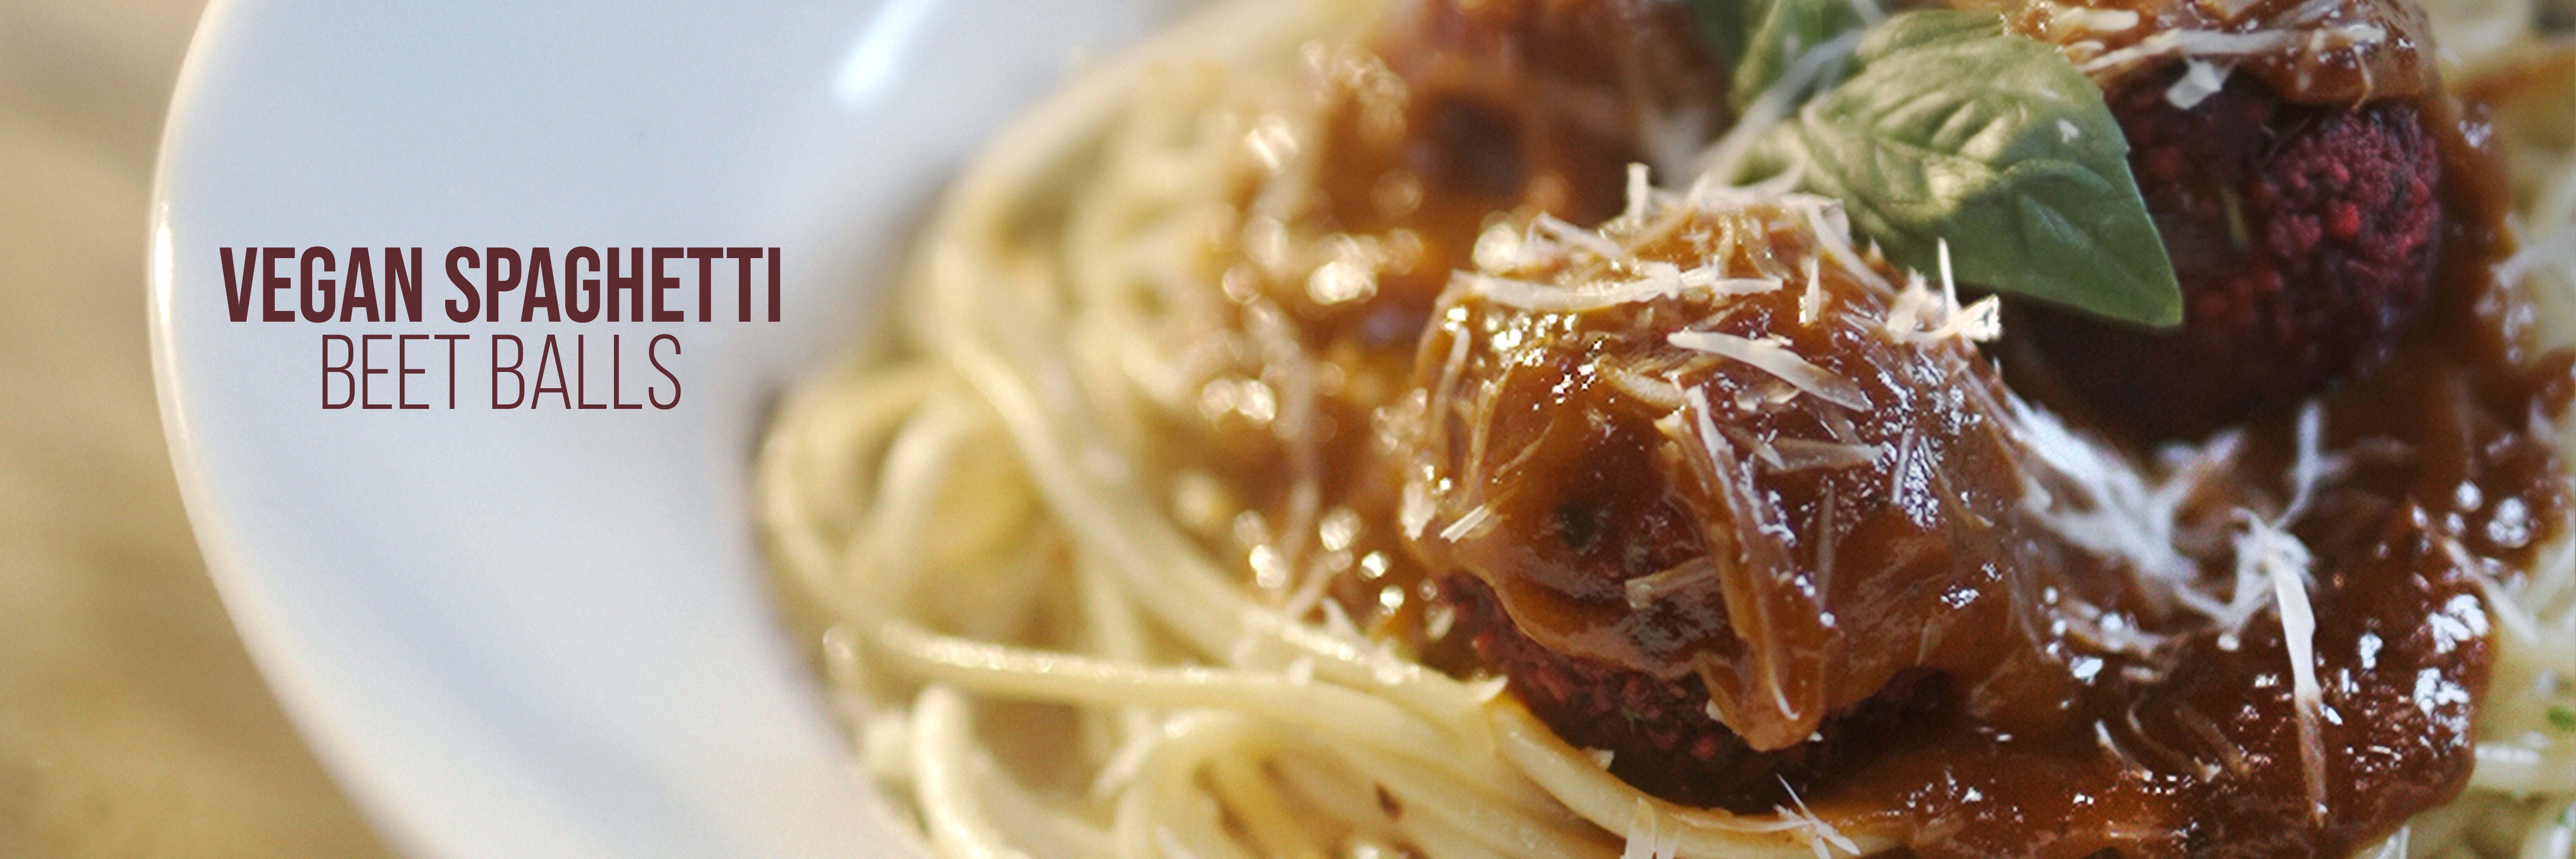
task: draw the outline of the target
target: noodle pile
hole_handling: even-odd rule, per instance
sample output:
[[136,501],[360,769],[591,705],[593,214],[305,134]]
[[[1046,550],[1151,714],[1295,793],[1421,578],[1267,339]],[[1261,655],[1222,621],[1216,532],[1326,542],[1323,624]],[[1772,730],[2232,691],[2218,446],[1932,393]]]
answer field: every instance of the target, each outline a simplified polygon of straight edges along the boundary
[[[1330,253],[1284,231],[1312,180],[1320,105],[1297,71],[1333,62],[1374,14],[1367,0],[1230,0],[1195,12],[1150,42],[1086,74],[997,141],[960,180],[928,229],[906,278],[903,354],[832,371],[797,389],[778,413],[759,462],[759,501],[776,561],[829,620],[824,660],[869,769],[934,854],[949,856],[1435,857],[1584,856],[1824,857],[1869,855],[1893,844],[1858,815],[1794,803],[1763,816],[1681,807],[1638,793],[1532,718],[1493,681],[1460,682],[1363,635],[1313,579],[1257,584],[1241,558],[1219,556],[1176,519],[1228,515],[1222,494],[1157,471],[1152,413],[1204,407],[1205,342],[1227,297],[1214,287],[1231,257],[1297,272],[1329,265]],[[2576,714],[2576,549],[2562,539],[2529,572],[2499,571],[2490,590],[2497,661],[2480,713],[2476,771],[2468,793],[2363,855],[2565,859],[2576,852],[2576,733],[2550,721]],[[2514,261],[2563,329],[2576,307],[2576,178],[2563,153],[2527,172],[2519,225],[2534,249]],[[2479,0],[2435,15],[2476,56],[2515,50],[2532,10],[2516,3]],[[1290,428],[1313,419],[1314,382],[1243,389],[1222,405]],[[1292,338],[1259,336],[1246,345],[1298,367]],[[1311,521],[1283,524],[1282,533],[1318,534]],[[1227,189],[1262,189],[1240,208]]]

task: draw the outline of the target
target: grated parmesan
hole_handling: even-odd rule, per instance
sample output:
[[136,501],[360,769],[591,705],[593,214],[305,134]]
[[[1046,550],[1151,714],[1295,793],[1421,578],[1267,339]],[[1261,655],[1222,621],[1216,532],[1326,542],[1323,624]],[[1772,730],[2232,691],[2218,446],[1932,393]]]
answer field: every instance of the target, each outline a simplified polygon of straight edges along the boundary
[[2168,103],[2178,110],[2190,110],[2212,95],[2220,91],[2233,68],[2233,63],[2215,62],[2197,57],[2185,58],[2185,73],[2166,89],[2165,97]]
[[1627,580],[1623,585],[1626,602],[1631,609],[1645,609],[1666,596],[1690,587],[1715,580],[1719,572],[1713,562],[1703,555],[1664,570]]
[[1573,224],[1550,214],[1542,213],[1533,220],[1532,227],[1552,239],[1586,251],[1604,261],[1629,262],[1634,259],[1628,251],[1599,233]]
[[1964,307],[1959,303],[1947,242],[1944,238],[1936,243],[1942,287],[1937,300],[1919,274],[1910,277],[1904,290],[1899,292],[1882,321],[1884,330],[1901,342],[1926,343],[1955,338],[1973,342],[1990,342],[2002,336],[1999,298],[1991,295]]
[[1683,331],[1670,334],[1666,340],[1674,346],[1726,357],[1771,374],[1801,391],[1837,405],[1858,411],[1868,411],[1871,407],[1866,394],[1852,381],[1812,364],[1788,349],[1779,339],[1755,340],[1721,332],[1703,331]]
[[1821,280],[1820,260],[1814,256],[1808,256],[1804,263],[1805,288],[1799,306],[1799,323],[1803,326],[1811,326],[1821,318],[1825,307],[1826,298]]
[[1770,448],[1774,453],[1774,470],[1791,472],[1815,469],[1840,469],[1874,465],[1889,454],[1885,446],[1874,444],[1859,444],[1791,438],[1780,438],[1771,443]]
[[2176,29],[2158,32],[2132,45],[2102,54],[2080,64],[2080,71],[2091,74],[2137,62],[2175,55],[2190,57],[2240,57],[2266,53],[2296,42],[2296,37],[2288,31],[2272,30],[2241,33],[2191,29]]
[[2306,588],[2312,559],[2306,547],[2295,537],[2271,523],[2249,515],[2244,518],[2245,529],[2236,540],[2238,580],[2260,577],[2270,583],[2290,663],[2304,778],[2313,820],[2324,821],[2326,813],[2324,771],[2325,753],[2320,734],[2321,689],[2316,677],[2314,648],[2315,618]]
[[1479,504],[1443,529],[1438,536],[1444,542],[1455,542],[1480,536],[1488,531],[1494,524],[1495,517],[1490,506]]
[[1649,182],[1649,168],[1645,164],[1631,162],[1626,169],[1626,203],[1621,218],[1632,221],[1641,220],[1645,215],[1651,199],[1651,186]]
[[1783,288],[1785,282],[1776,278],[1730,278],[1720,276],[1716,268],[1707,266],[1684,270],[1667,263],[1654,262],[1641,265],[1644,277],[1599,288],[1562,287],[1485,274],[1468,275],[1467,288],[1471,294],[1497,304],[1528,312],[1557,313],[1585,312],[1651,300],[1676,298],[1689,291],[1731,295],[1759,294]]
[[1833,859],[1836,849],[1848,856],[1859,856],[1862,852],[1854,841],[1814,813],[1784,777],[1779,777],[1781,785],[1791,800],[1790,806],[1775,806],[1775,812],[1785,819],[1796,822],[1797,827],[1791,831],[1810,847],[1817,859]]

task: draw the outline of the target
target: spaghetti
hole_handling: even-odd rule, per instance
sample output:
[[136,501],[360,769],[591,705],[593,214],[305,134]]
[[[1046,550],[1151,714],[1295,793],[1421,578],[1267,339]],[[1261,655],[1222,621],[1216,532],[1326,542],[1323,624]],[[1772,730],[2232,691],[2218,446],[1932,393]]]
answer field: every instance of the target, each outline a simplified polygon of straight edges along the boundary
[[[801,386],[778,412],[759,461],[760,509],[778,565],[829,619],[824,661],[868,767],[931,852],[947,856],[1483,856],[1860,857],[1907,845],[1914,831],[1883,809],[1806,794],[1785,777],[1768,807],[1734,811],[1670,801],[1615,775],[1608,753],[1569,742],[1504,683],[1437,669],[1441,639],[1463,620],[1433,582],[1405,579],[1407,531],[1465,541],[1489,526],[1392,465],[1434,403],[1373,387],[1412,375],[1409,345],[1398,363],[1342,345],[1396,324],[1366,308],[1410,300],[1385,272],[1419,266],[1440,276],[1400,321],[1426,319],[1450,268],[1479,268],[1440,308],[1471,299],[1542,316],[1698,296],[1779,294],[1786,319],[1847,299],[1810,286],[1831,280],[1887,303],[1872,318],[1930,344],[1993,334],[1994,321],[1856,247],[1831,201],[1707,180],[1684,192],[1649,188],[1639,170],[1607,190],[1617,221],[1597,231],[1528,211],[1582,209],[1599,188],[1525,188],[1509,230],[1472,222],[1473,260],[1441,258],[1437,236],[1323,230],[1328,142],[1369,128],[1368,95],[1404,84],[1358,44],[1380,12],[1362,0],[1230,0],[1193,12],[1147,43],[1090,71],[995,142],[959,181],[926,230],[905,280],[902,354],[838,369]],[[2358,855],[2559,858],[2576,842],[2576,529],[2564,504],[2519,519],[2494,508],[2478,527],[2533,541],[2524,570],[2473,558],[2493,652],[2466,792]],[[1676,225],[1716,219],[1812,247],[1787,270],[1671,271],[1595,292],[1512,279],[1535,261],[1630,259]],[[2245,561],[2233,594],[2178,584],[2167,596],[2240,628],[2269,608],[2285,638],[2307,606],[2299,574]],[[1671,336],[1671,347],[1754,368],[1812,402],[1866,397],[1762,339],[1712,333]],[[2535,237],[2575,229],[2576,176],[2563,152],[2522,180],[2519,229]],[[2576,299],[2576,260],[2562,236],[2506,261],[2562,326]],[[1641,156],[1673,171],[1694,157],[1688,93],[1647,97],[1683,120],[1573,119],[1636,132]],[[2059,428],[2058,472],[2128,469],[2147,492],[2188,478],[2189,468],[2149,474]],[[1705,415],[1704,394],[1640,373],[1619,396]],[[1813,445],[1771,449],[1815,468],[1850,467],[1902,452]],[[2471,22],[2496,55],[2536,48],[2493,33],[2504,10]],[[1426,191],[1381,183],[1360,194],[1395,212]],[[1388,465],[1384,487],[1344,474],[1352,461]]]

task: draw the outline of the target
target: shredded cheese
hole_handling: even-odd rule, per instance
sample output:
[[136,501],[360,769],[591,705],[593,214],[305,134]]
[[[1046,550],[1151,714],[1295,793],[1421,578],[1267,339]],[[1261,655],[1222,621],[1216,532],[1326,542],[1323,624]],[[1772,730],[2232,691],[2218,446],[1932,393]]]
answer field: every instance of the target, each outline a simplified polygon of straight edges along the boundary
[[1626,602],[1631,609],[1645,609],[1666,596],[1687,588],[1715,580],[1718,574],[1714,561],[1702,555],[1665,570],[1628,580],[1623,584]]
[[1963,308],[1959,301],[1947,243],[1945,239],[1937,241],[1938,265],[1943,287],[1938,297],[1934,296],[1919,274],[1910,277],[1905,288],[1896,296],[1882,322],[1883,329],[1900,342],[1929,343],[1953,338],[1974,342],[1990,342],[2001,337],[2001,312],[1998,297],[1989,296]]
[[1670,334],[1666,340],[1675,346],[1725,357],[1759,369],[1788,383],[1802,392],[1855,411],[1867,411],[1870,407],[1869,399],[1857,384],[1807,361],[1776,339],[1757,340],[1714,331],[1683,331]]
[[1859,856],[1862,852],[1854,841],[1814,813],[1783,776],[1780,783],[1790,798],[1791,805],[1774,807],[1776,813],[1798,825],[1791,831],[1810,847],[1817,859],[1833,859],[1836,850],[1847,856]]
[[1771,448],[1775,453],[1775,471],[1790,472],[1817,469],[1841,469],[1873,465],[1889,454],[1883,445],[1849,443],[1791,438],[1781,438],[1772,442]]
[[2293,43],[2297,38],[2288,31],[2270,30],[2244,33],[2190,29],[2173,29],[2159,32],[2124,48],[2107,52],[2079,64],[2080,71],[2092,74],[2138,62],[2174,55],[2197,57],[2239,57],[2263,54]]
[[1442,541],[1452,543],[1482,535],[1493,527],[1495,517],[1490,506],[1479,504],[1444,528],[1438,535]]
[[1822,317],[1826,300],[1821,279],[1820,260],[1814,256],[1808,256],[1804,262],[1805,289],[1801,297],[1799,308],[1799,323],[1803,326],[1811,326]]
[[1689,291],[1729,295],[1761,294],[1782,288],[1786,284],[1778,278],[1732,278],[1720,276],[1715,268],[1706,266],[1684,270],[1667,263],[1651,262],[1639,266],[1645,277],[1598,287],[1560,287],[1486,274],[1467,275],[1467,289],[1475,296],[1500,305],[1531,312],[1572,313],[1603,309],[1651,300],[1676,298]]
[[1633,256],[1626,250],[1597,232],[1575,225],[1553,215],[1542,213],[1533,220],[1532,227],[1550,238],[1590,253],[1604,261],[1624,262],[1633,261]]
[[2315,618],[2306,588],[2311,559],[2308,549],[2286,530],[2249,515],[2236,542],[2238,579],[2243,580],[2259,577],[2270,582],[2290,664],[2304,778],[2313,820],[2324,821],[2327,809],[2324,776],[2325,753],[2320,734],[2321,689],[2316,676],[2314,648]]
[[1626,203],[1620,218],[1631,221],[1641,220],[1645,215],[1651,199],[1651,186],[1649,182],[1649,168],[1645,164],[1631,162],[1626,169]]
[[2185,73],[2167,88],[2165,95],[2168,103],[2178,110],[2190,110],[2212,95],[2220,91],[2233,68],[2233,63],[2216,62],[2197,57],[2185,58]]

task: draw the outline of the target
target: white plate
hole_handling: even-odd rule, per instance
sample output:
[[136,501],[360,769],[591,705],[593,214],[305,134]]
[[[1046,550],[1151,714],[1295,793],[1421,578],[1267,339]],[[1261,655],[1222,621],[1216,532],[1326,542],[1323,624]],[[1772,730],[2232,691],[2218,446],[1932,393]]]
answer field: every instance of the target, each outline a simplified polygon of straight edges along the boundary
[[[876,0],[768,5],[591,0],[353,3],[248,0],[213,4],[190,51],[166,131],[152,220],[153,343],[163,411],[189,512],[226,603],[269,680],[323,758],[401,850],[422,857],[775,857],[899,855],[903,844],[877,815],[794,643],[780,629],[745,502],[748,460],[766,403],[790,378],[843,347],[917,214],[975,143],[1070,70],[1078,53],[1132,37],[1165,9],[1164,1]],[[780,323],[452,323],[442,315],[447,247],[752,246],[782,248],[784,309]],[[425,322],[230,322],[220,247],[423,247]],[[500,411],[477,407],[490,335],[587,335],[592,362],[607,335],[621,335],[627,402],[639,393],[637,344],[663,332],[680,338],[681,405],[673,409]],[[322,410],[320,350],[324,334],[464,334],[455,410]],[[412,400],[444,406],[439,341],[417,341]]]

